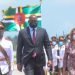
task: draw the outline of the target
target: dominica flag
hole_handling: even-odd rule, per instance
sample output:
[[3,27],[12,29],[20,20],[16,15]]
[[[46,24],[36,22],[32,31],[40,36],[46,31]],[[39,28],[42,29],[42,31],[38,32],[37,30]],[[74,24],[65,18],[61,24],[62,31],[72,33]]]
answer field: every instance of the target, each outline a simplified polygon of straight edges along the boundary
[[20,7],[22,6],[15,8],[10,7],[6,10],[3,10],[4,18],[3,16],[3,21],[5,28],[6,31],[20,31],[18,30],[23,29],[28,26],[28,20],[30,15],[35,14],[38,18],[38,26],[41,27],[41,6],[40,5],[36,5],[34,6],[30,6]]

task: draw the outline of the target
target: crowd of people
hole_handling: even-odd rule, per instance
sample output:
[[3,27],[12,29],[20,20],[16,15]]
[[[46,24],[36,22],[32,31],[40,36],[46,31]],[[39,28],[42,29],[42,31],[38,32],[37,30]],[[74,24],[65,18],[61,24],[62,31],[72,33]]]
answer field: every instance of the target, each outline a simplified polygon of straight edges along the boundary
[[69,75],[67,74],[71,75],[75,75],[75,63],[74,65],[75,59],[75,28],[73,29],[72,29],[71,33],[69,33],[66,37],[62,36],[60,36],[57,38],[56,36],[52,36],[50,41],[51,51],[52,49],[53,62],[52,67],[50,71],[54,74],[57,75],[62,75],[60,74],[65,75]]
[[[50,42],[49,39],[48,35],[45,29],[41,28],[38,27],[37,18],[37,16],[35,15],[31,15],[29,18],[29,22],[28,20],[29,25],[28,27],[20,31],[18,35],[17,52],[16,51],[17,57],[16,55],[17,63],[17,67],[18,71],[20,71],[21,72],[24,68],[24,71],[25,75],[45,75],[44,69],[43,68],[46,64],[45,54],[43,49],[45,48],[45,51],[47,55],[48,59],[47,66],[51,68],[49,70],[52,75],[69,75],[67,74],[71,75],[75,75],[75,63],[74,65],[75,59],[75,28],[73,29],[72,29],[71,33],[66,36],[67,37],[61,36],[60,36],[57,38],[56,36],[52,36]],[[11,69],[13,61],[13,45],[11,41],[7,39],[3,36],[4,32],[4,27],[2,22],[0,22],[0,75],[12,75],[12,69]]]
[[[52,52],[53,60],[53,64],[51,70],[52,71],[54,72],[51,72],[57,74],[55,75],[59,75],[63,74],[63,62],[65,51],[65,47],[69,45],[70,41],[70,35],[69,33],[66,37],[62,36],[60,36],[57,38],[56,36],[52,36],[50,42],[50,44]],[[66,69],[66,71],[67,71],[67,70]]]

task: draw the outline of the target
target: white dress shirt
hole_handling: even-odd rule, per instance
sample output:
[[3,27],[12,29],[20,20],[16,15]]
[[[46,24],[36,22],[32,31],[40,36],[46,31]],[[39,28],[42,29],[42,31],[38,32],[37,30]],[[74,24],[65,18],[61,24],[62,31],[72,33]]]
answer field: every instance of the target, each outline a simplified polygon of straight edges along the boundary
[[[32,28],[29,26],[31,37],[32,39],[33,37],[33,28]],[[35,37],[36,35],[37,26],[35,29]]]

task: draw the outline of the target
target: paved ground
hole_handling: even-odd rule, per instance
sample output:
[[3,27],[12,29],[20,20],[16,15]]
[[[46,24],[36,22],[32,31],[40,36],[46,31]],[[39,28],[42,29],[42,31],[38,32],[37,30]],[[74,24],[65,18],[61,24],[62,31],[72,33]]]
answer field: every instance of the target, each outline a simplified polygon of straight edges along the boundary
[[[16,63],[14,66],[13,74],[11,75],[24,75],[24,73],[23,72],[19,72],[16,67]],[[14,51],[14,57],[16,55],[16,51]],[[14,61],[16,61],[16,58],[14,58]]]
[[14,65],[14,67],[13,74],[11,75],[24,75],[24,73],[23,72],[19,72],[16,67],[16,65]]
[[18,72],[16,69],[14,72],[13,70],[13,75],[24,75],[24,73],[22,72]]

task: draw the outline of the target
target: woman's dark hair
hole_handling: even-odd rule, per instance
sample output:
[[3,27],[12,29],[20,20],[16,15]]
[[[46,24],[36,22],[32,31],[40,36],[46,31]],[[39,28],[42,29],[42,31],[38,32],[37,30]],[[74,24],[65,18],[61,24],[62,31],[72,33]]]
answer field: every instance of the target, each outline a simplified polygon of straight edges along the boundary
[[4,26],[4,23],[0,21],[0,24]]

